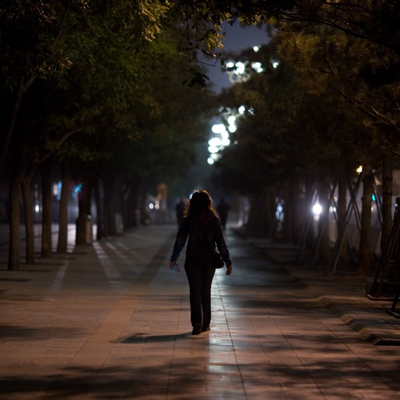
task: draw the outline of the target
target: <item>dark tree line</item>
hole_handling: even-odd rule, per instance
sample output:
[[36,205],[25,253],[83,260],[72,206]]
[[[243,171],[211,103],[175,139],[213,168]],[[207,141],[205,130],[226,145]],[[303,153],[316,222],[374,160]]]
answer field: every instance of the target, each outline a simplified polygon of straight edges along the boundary
[[[128,225],[133,220],[124,201],[138,201],[138,194],[150,180],[187,168],[194,142],[202,131],[211,100],[199,101],[190,86],[206,84],[207,78],[196,62],[200,52],[214,58],[218,55],[223,21],[240,21],[245,24],[269,24],[274,32],[274,42],[259,55],[266,72],[252,75],[251,81],[236,86],[220,103],[233,108],[243,103],[250,112],[241,119],[236,139],[238,144],[227,151],[221,163],[228,185],[251,195],[253,207],[261,217],[250,221],[255,228],[274,232],[273,208],[277,197],[287,206],[282,233],[287,240],[295,240],[316,189],[322,203],[328,203],[332,185],[337,182],[340,194],[337,203],[339,237],[345,235],[346,203],[344,199],[346,181],[358,165],[363,165],[363,202],[358,273],[366,273],[370,266],[370,211],[374,174],[382,176],[382,248],[386,246],[392,222],[392,169],[398,162],[399,30],[400,4],[392,1],[353,0],[346,2],[285,0],[222,1],[136,1],[122,0],[111,2],[73,0],[67,4],[57,1],[6,1],[0,6],[0,71],[1,76],[0,121],[1,139],[0,176],[4,176],[4,165],[10,170],[10,269],[19,269],[19,198],[23,196],[27,239],[32,236],[29,194],[35,170],[41,173],[44,205],[49,203],[52,165],[59,165],[65,188],[72,177],[84,183],[80,196],[79,237],[89,211],[89,200],[94,192],[100,220],[100,236],[115,232],[115,212],[122,211]],[[43,217],[42,255],[51,256],[49,221],[50,215],[47,205]],[[65,251],[66,196],[63,192],[61,202],[59,251]],[[327,258],[327,233],[321,230],[320,259]],[[33,261],[33,247],[28,244],[26,259]],[[273,68],[272,59],[279,62],[278,68]],[[253,54],[240,55],[251,61]]]

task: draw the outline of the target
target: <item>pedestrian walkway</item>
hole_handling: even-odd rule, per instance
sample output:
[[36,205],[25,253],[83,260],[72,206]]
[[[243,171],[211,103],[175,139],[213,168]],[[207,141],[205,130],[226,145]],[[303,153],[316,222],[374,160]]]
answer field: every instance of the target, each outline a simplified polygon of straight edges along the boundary
[[[0,270],[0,398],[13,399],[263,399],[400,399],[399,361],[400,346],[393,345],[398,331],[397,320],[385,314],[385,306],[365,299],[365,287],[359,278],[330,277],[293,265],[290,246],[277,248],[275,244],[240,238],[229,229],[226,236],[233,258],[233,274],[228,278],[222,269],[217,271],[212,290],[213,314],[211,331],[197,336],[191,336],[188,289],[184,272],[169,272],[167,265],[175,235],[175,226],[162,225],[138,228],[112,239],[94,242],[93,246],[75,247],[73,253],[48,260],[40,260],[34,265],[26,265],[18,272]],[[381,320],[380,326],[368,325],[370,333],[393,341],[378,344],[364,336],[345,315],[365,326],[365,308],[374,322]]]

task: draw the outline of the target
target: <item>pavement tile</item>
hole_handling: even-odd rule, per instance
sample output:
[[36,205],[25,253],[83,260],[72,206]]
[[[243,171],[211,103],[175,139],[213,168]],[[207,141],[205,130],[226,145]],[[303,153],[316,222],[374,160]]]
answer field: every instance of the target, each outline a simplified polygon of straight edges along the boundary
[[400,338],[400,321],[386,314],[387,302],[372,302],[365,297],[365,282],[358,277],[324,276],[322,272],[294,264],[296,252],[293,247],[250,238],[240,238],[228,229],[227,240],[233,257],[234,273],[228,278],[222,270],[217,271],[212,290],[213,315],[210,332],[196,336],[191,335],[188,288],[184,271],[175,274],[166,268],[176,230],[175,226],[153,226],[136,228],[115,238],[96,242],[91,246],[75,247],[70,243],[71,255],[38,261],[37,265],[23,266],[24,271],[0,271],[0,399],[111,399],[126,398],[158,400],[199,399],[238,399],[242,400],[275,399],[400,399],[400,382],[398,378],[400,346],[374,344],[364,333],[386,339]]

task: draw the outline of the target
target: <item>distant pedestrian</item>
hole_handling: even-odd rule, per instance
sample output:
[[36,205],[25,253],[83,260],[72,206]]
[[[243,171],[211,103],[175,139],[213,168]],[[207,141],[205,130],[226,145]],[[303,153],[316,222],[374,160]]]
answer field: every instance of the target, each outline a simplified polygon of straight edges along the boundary
[[176,212],[176,216],[178,227],[182,224],[184,216],[185,203],[182,198],[181,198],[179,202],[176,206],[175,208]]
[[221,198],[219,203],[217,207],[217,211],[219,216],[220,217],[223,230],[225,231],[227,221],[228,217],[228,212],[230,208],[230,206],[225,202],[224,198]]
[[196,191],[192,196],[190,201],[185,209],[184,218],[177,235],[170,261],[169,267],[172,268],[177,264],[177,260],[185,244],[188,237],[189,237],[186,253],[185,270],[189,284],[190,292],[191,322],[193,329],[191,334],[196,335],[210,330],[211,312],[211,288],[212,282],[215,272],[215,268],[212,264],[212,258],[213,250],[216,245],[227,268],[226,274],[230,275],[232,271],[232,264],[228,248],[226,244],[221,225],[221,221],[213,207],[212,200],[206,190],[201,191]]

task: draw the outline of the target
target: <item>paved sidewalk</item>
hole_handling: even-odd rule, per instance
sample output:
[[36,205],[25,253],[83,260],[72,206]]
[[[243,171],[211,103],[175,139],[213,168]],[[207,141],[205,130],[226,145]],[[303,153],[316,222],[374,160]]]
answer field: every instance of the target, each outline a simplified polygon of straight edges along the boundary
[[[400,347],[372,341],[356,327],[356,323],[365,326],[375,337],[398,339],[398,321],[385,313],[385,305],[365,299],[365,283],[357,277],[325,277],[321,274],[292,264],[291,248],[241,238],[228,231],[227,238],[234,264],[233,274],[228,278],[222,270],[217,271],[213,286],[213,316],[210,332],[192,337],[189,319],[188,287],[184,273],[169,272],[167,265],[175,234],[175,226],[150,226],[133,230],[113,239],[96,242],[92,246],[75,248],[72,254],[47,260],[39,260],[35,265],[23,266],[23,271],[15,272],[0,270],[0,399],[13,399],[263,399],[400,399],[399,363]],[[346,321],[346,314],[356,322]]]
[[[308,293],[312,294],[323,305],[329,309],[372,344],[380,346],[400,346],[400,320],[388,314],[393,302],[393,298],[387,297],[382,297],[377,300],[370,300],[366,295],[366,278],[357,276],[347,273],[328,274],[322,269],[299,264],[295,261],[298,253],[298,248],[292,245],[276,243],[263,239],[249,239],[255,246],[263,250],[267,257],[273,264],[281,266],[283,270],[295,276],[299,283]],[[367,280],[374,280],[372,274]],[[398,305],[396,312],[400,311]]]

